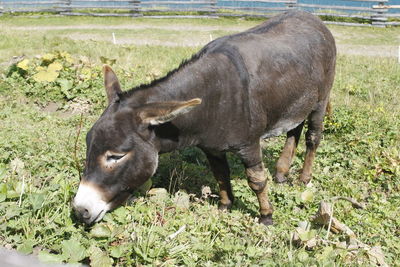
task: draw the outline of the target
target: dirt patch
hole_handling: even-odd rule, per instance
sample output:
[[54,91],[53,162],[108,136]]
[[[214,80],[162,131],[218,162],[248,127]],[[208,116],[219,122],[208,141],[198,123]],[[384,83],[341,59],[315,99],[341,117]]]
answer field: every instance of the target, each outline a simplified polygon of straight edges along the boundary
[[92,108],[92,106],[88,100],[77,98],[76,98],[71,101],[64,107],[71,115],[80,114],[82,113],[85,114],[89,113]]
[[42,108],[41,107],[41,111],[48,113],[53,113],[57,111],[61,108],[61,104],[54,102],[48,102],[50,103],[46,103],[48,104]]
[[84,99],[74,99],[65,105],[55,102],[50,102],[45,105],[46,106],[39,107],[42,112],[54,114],[62,118],[68,118],[75,115],[81,114],[85,114],[89,113],[92,108],[91,104],[86,100]]

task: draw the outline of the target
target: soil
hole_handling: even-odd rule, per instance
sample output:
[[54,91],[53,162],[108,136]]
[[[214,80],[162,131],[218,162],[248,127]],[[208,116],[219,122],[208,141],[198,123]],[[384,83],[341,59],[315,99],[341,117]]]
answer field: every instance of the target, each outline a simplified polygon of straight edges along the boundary
[[69,103],[63,106],[62,104],[54,102],[50,102],[43,106],[38,105],[39,109],[43,112],[56,114],[60,117],[64,118],[68,118],[74,115],[79,114],[85,114],[89,113],[92,108],[91,104],[86,100],[80,99],[73,99],[72,101],[68,102]]

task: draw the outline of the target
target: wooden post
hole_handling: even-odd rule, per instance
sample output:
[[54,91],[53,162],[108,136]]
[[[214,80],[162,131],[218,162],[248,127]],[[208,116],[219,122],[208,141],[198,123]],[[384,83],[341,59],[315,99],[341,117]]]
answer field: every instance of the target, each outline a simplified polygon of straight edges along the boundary
[[212,13],[216,13],[218,9],[217,2],[217,0],[212,0],[211,5],[210,3],[211,8],[212,12],[211,10]]
[[64,10],[66,12],[70,12],[72,11],[71,4],[72,1],[70,0],[65,0],[65,4],[63,5],[65,5]]
[[131,0],[133,1],[129,1],[128,5],[132,6],[132,7],[129,12],[130,14],[131,12],[132,16],[135,16],[133,17],[139,16],[140,11],[141,7],[140,8],[141,2],[140,0]]
[[400,46],[399,44],[398,51],[398,62],[400,65]]
[[376,7],[374,4],[373,9],[377,10],[376,11],[376,13],[371,15],[371,21],[373,26],[380,27],[386,27],[387,17],[383,14],[387,12],[387,8],[385,6],[385,2],[378,2],[378,4]]
[[298,3],[298,0],[296,0],[292,3],[290,3],[286,4],[287,8],[292,9],[296,8]]

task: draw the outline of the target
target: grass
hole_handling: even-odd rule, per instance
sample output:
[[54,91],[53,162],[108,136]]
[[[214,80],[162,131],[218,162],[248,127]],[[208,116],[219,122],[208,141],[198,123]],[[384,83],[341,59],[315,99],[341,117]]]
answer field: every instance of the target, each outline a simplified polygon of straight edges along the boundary
[[[2,62],[23,54],[30,60],[27,69],[2,65],[0,79],[0,245],[37,256],[44,262],[77,262],[99,266],[161,265],[239,266],[259,265],[264,266],[361,266],[376,265],[377,258],[368,253],[368,249],[353,249],[339,245],[348,239],[345,234],[327,234],[326,230],[313,223],[299,243],[292,242],[291,236],[303,222],[308,222],[315,213],[321,200],[329,201],[336,196],[348,196],[366,204],[366,209],[356,210],[348,202],[335,202],[334,216],[353,230],[360,241],[371,247],[381,247],[387,264],[394,266],[400,262],[400,244],[398,240],[400,225],[400,108],[398,96],[400,88],[400,66],[395,59],[339,55],[335,82],[332,94],[333,116],[326,119],[324,137],[315,160],[313,185],[307,188],[296,184],[279,185],[272,182],[271,174],[284,141],[283,136],[265,141],[264,160],[269,178],[270,197],[275,209],[275,225],[266,229],[255,221],[258,210],[256,197],[247,185],[242,166],[236,157],[229,155],[236,202],[231,213],[218,212],[216,197],[202,198],[202,186],[209,186],[213,194],[217,194],[217,186],[201,152],[193,148],[161,156],[158,170],[153,179],[153,187],[167,188],[169,193],[152,196],[136,195],[136,200],[106,215],[104,221],[88,229],[76,222],[71,214],[70,202],[76,191],[79,180],[74,153],[74,144],[80,120],[79,112],[72,112],[86,103],[90,107],[83,117],[82,134],[78,140],[77,161],[82,162],[85,155],[84,135],[101,113],[106,101],[102,86],[101,62],[116,59],[115,67],[125,89],[161,76],[197,51],[198,47],[171,47],[159,46],[113,45],[108,42],[87,40],[75,41],[61,36],[65,30],[45,32],[13,31],[1,26],[0,57]],[[39,18],[0,18],[1,25],[47,25],[52,19],[54,24],[108,24],[103,18]],[[331,27],[338,37],[338,42],[359,43],[359,39],[342,39],[339,35],[382,36],[378,41],[366,38],[366,44],[384,43],[399,31],[391,29],[371,29]],[[54,81],[48,82],[35,81],[38,65],[47,66],[44,54],[54,54],[54,61],[63,65]],[[219,25],[218,20],[151,20],[139,19],[140,23],[148,25]],[[289,177],[292,182],[297,178],[304,156],[304,146],[301,142]],[[228,27],[246,27],[258,23],[231,19],[220,21],[221,25]],[[43,107],[55,102],[60,108],[54,112],[45,112]],[[133,20],[110,18],[109,24],[124,24]],[[310,248],[305,245],[314,238],[318,241]],[[179,229],[184,229],[175,238],[168,237]],[[154,39],[163,30],[157,30]],[[175,33],[180,36],[188,33]]]
[[[165,19],[125,18],[117,18],[111,17],[106,19],[94,17],[70,17],[50,16],[46,17],[2,16],[0,20],[1,29],[0,50],[0,63],[9,60],[10,56],[24,54],[28,55],[43,54],[51,50],[59,50],[66,51],[72,54],[79,54],[87,56],[92,60],[98,61],[98,55],[114,58],[117,52],[119,61],[118,66],[129,67],[134,59],[130,57],[133,44],[167,44],[175,46],[195,46],[191,51],[195,51],[210,40],[210,34],[213,39],[249,28],[261,23],[263,19],[248,20],[237,18],[203,19],[168,19],[167,25]],[[351,45],[398,46],[400,39],[400,33],[399,28],[374,28],[348,27],[329,25],[329,27],[334,34],[338,45]],[[112,32],[116,34],[116,39],[124,44],[117,49],[112,43]],[[129,27],[124,29],[107,28],[107,27]],[[59,26],[64,28],[51,28]]]
[[150,24],[154,26],[165,26],[167,21],[169,25],[188,25],[186,24],[194,25],[227,26],[243,26],[250,25],[248,26],[256,25],[258,21],[263,21],[263,18],[258,19],[248,18],[240,18],[228,17],[215,19],[199,18],[194,19],[188,18],[179,18],[157,19],[141,18],[113,17],[108,17],[106,19],[100,17],[80,16],[73,17],[53,16],[42,16],[38,17],[32,16],[21,16],[3,15],[0,19],[5,25],[12,26],[25,26],[29,25],[48,26],[50,25],[57,26],[90,24],[103,25],[118,25],[129,24],[144,25]]

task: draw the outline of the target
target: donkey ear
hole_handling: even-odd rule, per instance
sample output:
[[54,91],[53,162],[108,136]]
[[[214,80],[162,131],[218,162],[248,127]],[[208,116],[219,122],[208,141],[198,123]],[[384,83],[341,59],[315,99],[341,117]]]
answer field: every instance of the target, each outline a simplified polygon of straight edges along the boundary
[[116,97],[117,99],[117,94],[122,92],[118,79],[116,75],[109,65],[104,65],[103,67],[104,83],[109,105]]
[[172,102],[165,102],[151,103],[147,104],[141,108],[138,114],[143,123],[148,123],[151,125],[156,125],[168,122],[183,114],[187,113],[202,102],[200,98],[195,98],[188,101]]

